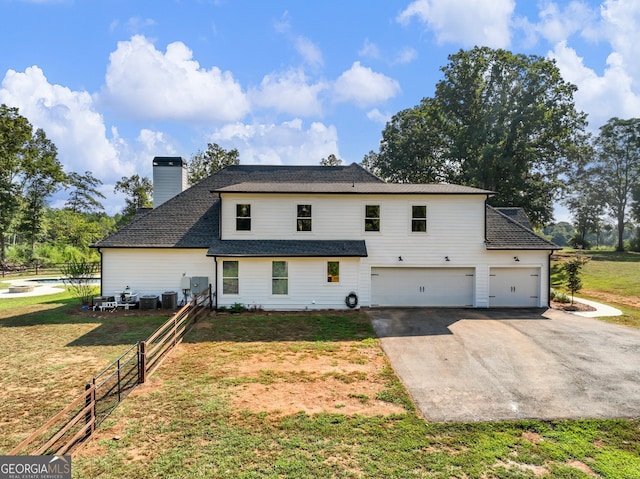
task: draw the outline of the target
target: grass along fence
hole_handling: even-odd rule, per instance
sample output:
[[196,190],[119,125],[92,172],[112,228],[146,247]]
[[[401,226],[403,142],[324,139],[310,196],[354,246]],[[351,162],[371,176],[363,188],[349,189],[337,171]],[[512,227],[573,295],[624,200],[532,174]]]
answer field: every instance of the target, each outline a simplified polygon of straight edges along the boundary
[[71,452],[75,446],[90,437],[93,432],[128,395],[138,384],[142,384],[157,369],[173,347],[180,343],[189,328],[213,307],[211,285],[207,291],[197,295],[144,341],[138,342],[93,378],[91,382],[86,384],[85,391],[76,397],[64,408],[9,452],[10,455],[28,454],[33,455],[61,455]]

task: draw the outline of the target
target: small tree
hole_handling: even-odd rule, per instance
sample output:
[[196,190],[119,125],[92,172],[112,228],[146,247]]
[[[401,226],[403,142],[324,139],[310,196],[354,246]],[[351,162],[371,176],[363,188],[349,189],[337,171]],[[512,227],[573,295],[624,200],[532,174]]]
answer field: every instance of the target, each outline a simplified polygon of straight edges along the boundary
[[97,271],[97,264],[87,262],[84,260],[70,260],[66,265],[61,268],[61,272],[64,278],[63,280],[66,286],[68,286],[74,295],[80,300],[82,305],[88,305],[96,287],[92,283],[94,276]]
[[583,267],[587,260],[580,255],[579,255],[564,263],[563,268],[567,276],[567,287],[571,294],[571,304],[574,304],[574,294],[582,288],[582,281],[580,275]]

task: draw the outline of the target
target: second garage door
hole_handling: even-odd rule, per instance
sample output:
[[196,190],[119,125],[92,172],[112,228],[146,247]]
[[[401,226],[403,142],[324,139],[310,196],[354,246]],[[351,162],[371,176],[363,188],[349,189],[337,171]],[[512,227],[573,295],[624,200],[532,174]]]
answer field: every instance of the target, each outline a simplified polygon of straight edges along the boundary
[[491,307],[535,307],[539,306],[539,302],[540,272],[539,268],[502,268],[496,267],[490,269],[490,299],[489,303]]
[[473,306],[474,302],[474,268],[371,268],[371,306],[405,306],[409,307],[436,306],[458,307]]

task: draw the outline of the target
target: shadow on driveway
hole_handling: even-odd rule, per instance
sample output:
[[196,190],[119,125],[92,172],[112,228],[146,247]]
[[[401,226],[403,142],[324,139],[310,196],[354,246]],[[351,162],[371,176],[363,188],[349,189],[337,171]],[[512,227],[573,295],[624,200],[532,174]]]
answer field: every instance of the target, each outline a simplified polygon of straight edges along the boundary
[[376,308],[368,311],[373,326],[391,363],[426,419],[436,421],[482,421],[528,419],[640,417],[640,330],[611,324],[554,310],[534,309],[453,309],[440,308],[406,309]]

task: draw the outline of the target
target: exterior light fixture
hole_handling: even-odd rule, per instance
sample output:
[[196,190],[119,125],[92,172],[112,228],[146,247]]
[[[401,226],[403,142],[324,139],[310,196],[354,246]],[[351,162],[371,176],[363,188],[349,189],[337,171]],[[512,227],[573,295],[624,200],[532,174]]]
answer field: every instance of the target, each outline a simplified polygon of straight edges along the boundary
[[449,262],[450,260],[448,256],[444,256],[446,257],[444,258],[446,262]]
[[402,256],[399,256],[398,259],[398,261],[402,262],[403,260]]

